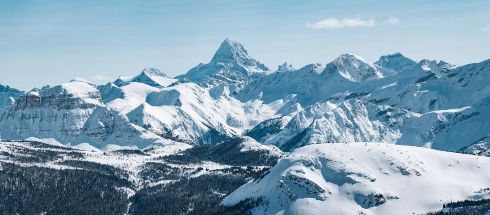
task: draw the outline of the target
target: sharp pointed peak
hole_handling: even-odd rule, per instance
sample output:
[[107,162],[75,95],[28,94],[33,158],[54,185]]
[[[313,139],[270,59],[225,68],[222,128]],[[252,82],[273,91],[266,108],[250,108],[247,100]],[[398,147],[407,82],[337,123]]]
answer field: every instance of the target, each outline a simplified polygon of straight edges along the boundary
[[241,43],[236,40],[233,39],[229,37],[225,38],[222,42],[221,45],[225,44],[233,46],[244,46]]
[[220,46],[227,45],[232,47],[237,46],[242,46],[243,48],[243,45],[239,42],[229,37],[225,38],[221,43]]
[[259,70],[267,71],[270,70],[257,60],[250,56],[248,52],[241,43],[238,42],[227,37],[221,44],[217,51],[215,53],[210,63],[213,64],[218,64],[222,63],[227,64],[237,64],[244,67],[253,67]]
[[225,62],[236,61],[249,60],[254,59],[249,56],[249,55],[247,51],[243,46],[242,44],[229,38],[226,38],[221,44],[220,46],[214,55],[211,61],[212,62]]
[[149,68],[144,68],[140,74],[140,75],[155,76],[167,77],[167,75],[163,72],[155,68],[153,68],[147,67]]
[[229,37],[228,37],[224,39],[223,42],[224,43],[235,43],[236,41]]

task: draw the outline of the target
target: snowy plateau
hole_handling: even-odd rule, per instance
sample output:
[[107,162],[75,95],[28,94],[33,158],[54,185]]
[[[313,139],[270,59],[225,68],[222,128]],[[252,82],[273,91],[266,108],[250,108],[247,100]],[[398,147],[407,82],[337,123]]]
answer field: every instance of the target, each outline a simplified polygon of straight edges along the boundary
[[46,86],[25,92],[0,84],[0,214],[313,214],[490,214],[490,60],[464,65],[456,65],[440,60],[422,60],[417,62],[399,53],[386,55],[371,63],[354,54],[343,54],[330,62],[309,64],[297,69],[286,62],[272,70],[250,55],[243,45],[230,39],[224,39],[209,63],[202,63],[179,76],[171,77],[155,68],[146,68],[133,77],[120,77],[106,84],[97,85],[78,78],[56,86]]

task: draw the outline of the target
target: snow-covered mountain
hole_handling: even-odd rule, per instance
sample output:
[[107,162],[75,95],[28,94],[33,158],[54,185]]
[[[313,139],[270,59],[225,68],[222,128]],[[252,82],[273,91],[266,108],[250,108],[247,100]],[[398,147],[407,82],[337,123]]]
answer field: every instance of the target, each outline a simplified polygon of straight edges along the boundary
[[[19,94],[4,96],[2,116],[0,120],[0,136],[5,139],[34,137],[55,138],[64,144],[88,142],[104,147],[107,143],[125,145],[132,143],[140,147],[163,140],[202,144],[219,143],[243,136],[250,136],[264,144],[276,145],[286,152],[305,145],[321,142],[347,142],[370,141],[429,147],[442,150],[471,152],[487,154],[489,131],[488,101],[490,93],[490,66],[488,61],[456,67],[443,61],[422,60],[418,63],[398,53],[382,56],[373,65],[355,54],[343,54],[327,64],[310,64],[296,70],[288,63],[279,66],[276,72],[271,72],[262,63],[250,56],[244,47],[238,42],[226,39],[221,44],[209,63],[198,66],[183,75],[172,78],[156,69],[148,68],[136,76],[127,78],[121,77],[113,82],[98,86],[78,81],[40,90],[34,89],[26,95]],[[67,121],[62,129],[53,127],[59,122],[60,118]],[[143,139],[136,141],[127,141],[127,135]],[[113,130],[114,126],[124,128]],[[465,132],[456,132],[462,128]],[[17,101],[12,103],[17,95]]]
[[185,74],[177,77],[179,79],[196,83],[203,86],[214,86],[224,84],[231,86],[232,91],[254,79],[262,77],[268,73],[269,69],[263,64],[249,55],[246,49],[239,43],[228,38],[223,41],[211,60],[208,64],[200,64],[189,71]]
[[[364,62],[353,55],[343,55],[327,65],[323,68],[313,64],[295,71],[271,74],[248,84],[237,96],[242,102],[258,98],[266,104],[281,99],[288,99],[290,107],[301,107],[299,111],[291,114],[286,118],[280,118],[280,126],[271,127],[260,124],[252,130],[251,136],[255,138],[260,134],[258,140],[267,144],[274,144],[285,150],[291,150],[302,145],[313,144],[319,141],[335,142],[370,141],[413,145],[431,147],[442,150],[458,151],[480,141],[480,146],[486,146],[485,141],[489,134],[490,125],[487,120],[490,76],[490,67],[488,61],[457,67],[443,72],[431,70],[425,70],[416,63],[400,54],[382,56],[373,67],[365,62],[364,66],[349,66]],[[361,71],[371,71],[374,77],[365,79],[352,79],[352,77],[361,77],[366,74],[355,68],[365,68]],[[474,126],[473,128],[462,133],[454,132],[464,126]],[[339,63],[340,59],[347,62]]]
[[383,77],[382,73],[378,69],[372,65],[368,63],[363,59],[361,57],[350,54],[343,54],[332,62],[333,65],[335,65],[337,72],[343,77],[351,81],[362,81],[366,80],[379,78]]
[[419,66],[425,71],[431,72],[436,74],[439,78],[440,77],[444,75],[444,73],[451,71],[450,70],[455,68],[456,66],[443,61],[430,60],[424,59],[419,62]]
[[365,103],[359,100],[352,99],[337,103],[318,103],[303,110],[294,115],[281,131],[262,140],[265,143],[279,146],[282,150],[289,151],[305,145],[322,143],[323,142],[356,142],[375,141],[388,143],[392,143],[399,139],[401,135],[399,131],[391,127],[389,123],[384,123],[383,119],[376,114],[384,110],[377,106],[369,103]]
[[417,70],[419,65],[414,61],[404,56],[400,53],[395,53],[393,54],[385,55],[380,57],[379,60],[375,62],[375,65],[379,66],[379,67],[399,72],[410,71]]
[[[62,188],[73,189],[83,195],[101,197],[91,203],[94,214],[106,214],[111,207],[125,214],[219,214],[227,213],[242,214],[250,211],[257,214],[297,214],[329,211],[342,214],[390,214],[396,209],[416,213],[439,211],[444,203],[489,197],[489,160],[483,156],[490,156],[490,60],[456,67],[443,61],[424,60],[417,62],[399,53],[382,56],[373,64],[354,54],[343,54],[330,62],[309,64],[298,69],[285,62],[274,72],[252,57],[240,43],[226,38],[208,63],[197,66],[185,74],[173,78],[156,69],[147,68],[134,76],[121,76],[112,82],[98,86],[83,80],[75,80],[52,87],[35,88],[25,93],[0,84],[0,148],[0,180],[22,187],[26,184],[43,184],[59,196],[42,198],[43,202],[63,195],[52,181],[42,179],[54,175],[81,182],[79,187],[67,182]],[[0,200],[7,199],[14,207],[0,212],[38,214],[54,202],[47,201],[40,207],[21,207],[30,204],[1,194],[15,191],[10,184],[0,183]],[[30,192],[16,192],[16,196],[34,201]],[[223,201],[223,206],[217,204],[235,189],[256,177]],[[265,173],[281,156],[291,154]],[[423,196],[416,192],[430,190],[434,195]],[[466,153],[474,156],[444,152],[438,150]],[[97,181],[91,189],[85,189],[92,181]],[[103,206],[99,202],[112,202]]]
[[227,206],[236,205],[246,205],[253,214],[323,214],[328,211],[328,214],[421,214],[441,210],[445,202],[467,200],[475,200],[490,198],[490,158],[480,157],[439,151],[417,147],[403,146],[375,143],[352,143],[348,144],[338,143],[336,144],[320,144],[300,148],[279,161],[267,174],[242,186],[224,199],[222,204]]
[[279,65],[276,71],[277,72],[288,72],[296,70],[292,65],[293,64],[289,64],[286,62],[282,63],[284,64]]
[[325,65],[319,64],[311,64],[297,70],[288,72],[274,73],[252,82],[245,86],[240,92],[237,97],[243,101],[247,101],[256,98],[260,98],[266,102],[269,102],[289,97],[293,95],[297,96],[298,102],[302,105],[310,105],[319,101],[323,101],[336,94],[343,91],[354,90],[361,87],[367,90],[371,90],[376,87],[380,83],[383,76],[382,72],[375,66],[366,62],[365,60],[355,55],[349,54],[343,54],[331,62]]
[[178,141],[190,142],[202,144],[223,142],[240,136],[243,131],[252,127],[264,120],[274,116],[277,108],[281,106],[281,100],[272,105],[265,105],[259,101],[241,102],[232,96],[228,86],[222,85],[211,88],[205,88],[194,83],[180,83],[164,88],[157,88],[145,84],[132,82],[126,85],[119,87],[112,83],[99,87],[103,99],[108,107],[127,117],[131,123],[163,137]]

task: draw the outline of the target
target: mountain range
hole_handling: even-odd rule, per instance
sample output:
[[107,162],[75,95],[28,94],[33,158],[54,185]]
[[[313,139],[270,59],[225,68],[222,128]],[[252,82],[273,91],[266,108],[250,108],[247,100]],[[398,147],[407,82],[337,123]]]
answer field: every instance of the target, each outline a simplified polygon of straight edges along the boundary
[[[122,203],[127,213],[155,213],[160,209],[145,211],[140,198],[152,199],[161,196],[162,190],[177,192],[179,187],[171,187],[193,177],[205,177],[196,168],[221,169],[250,166],[251,170],[240,173],[240,180],[228,179],[227,171],[212,172],[237,183],[217,195],[204,192],[204,196],[216,198],[207,209],[210,213],[251,211],[256,214],[312,214],[331,209],[332,213],[389,214],[397,208],[413,213],[437,212],[446,202],[488,198],[490,176],[486,172],[490,163],[490,123],[490,60],[458,66],[439,60],[422,60],[417,62],[399,53],[386,55],[371,63],[354,54],[343,54],[330,62],[309,64],[297,69],[286,62],[273,71],[251,56],[242,44],[227,38],[221,44],[208,64],[201,63],[182,75],[171,77],[155,68],[146,68],[134,77],[120,77],[106,84],[98,85],[78,79],[55,86],[46,86],[25,92],[0,84],[0,115],[1,163],[8,169],[13,165],[72,170],[71,162],[89,162],[109,166],[125,173],[115,178],[118,190],[125,190],[130,203]],[[419,198],[408,189],[423,189],[433,185],[433,197]],[[177,171],[173,179],[142,176],[142,170],[151,175],[155,171],[167,174]],[[176,214],[196,212],[187,201]],[[43,160],[39,157],[46,147],[55,158]],[[472,179],[465,184],[459,184],[458,173]],[[96,170],[84,163],[82,170],[100,172],[100,166]],[[186,170],[182,159],[197,166]],[[396,182],[402,181],[410,186],[402,189]],[[246,154],[247,147],[262,153]],[[233,152],[234,158],[219,158]],[[124,159],[136,159],[137,163],[131,164]],[[448,179],[435,184],[434,178]],[[9,212],[24,212],[20,207]],[[246,160],[238,164],[229,161]],[[35,157],[25,161],[21,157]]]

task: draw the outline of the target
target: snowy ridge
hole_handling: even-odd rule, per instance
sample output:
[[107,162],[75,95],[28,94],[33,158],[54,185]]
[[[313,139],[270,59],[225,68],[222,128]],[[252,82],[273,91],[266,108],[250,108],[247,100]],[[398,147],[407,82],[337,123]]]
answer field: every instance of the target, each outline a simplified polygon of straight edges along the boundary
[[[315,73],[310,65],[295,71],[272,74],[248,84],[237,97],[244,101],[258,97],[266,103],[282,98],[289,98],[288,107],[293,107],[295,103],[303,108],[293,115],[292,120],[279,130],[268,131],[269,127],[255,128],[251,129],[256,133],[261,133],[268,138],[260,138],[262,142],[276,145],[288,151],[302,145],[315,143],[319,140],[330,142],[372,141],[431,147],[442,150],[458,151],[488,136],[488,131],[487,114],[489,109],[487,105],[490,92],[488,87],[490,67],[488,61],[457,67],[446,72],[439,78],[435,73],[424,71],[415,63],[406,59],[400,53],[389,57],[382,57],[380,61],[384,62],[393,69],[400,69],[385,77],[356,82],[346,79],[341,75],[335,76],[339,70],[335,63],[329,63],[321,73]],[[331,105],[340,106],[351,100],[358,106],[336,113],[332,112],[325,114]],[[399,67],[394,65],[397,61],[408,62]],[[462,133],[456,132],[457,128],[468,131]],[[470,131],[463,126],[475,128]],[[387,59],[398,59],[392,62]]]
[[[301,148],[281,160],[268,174],[241,187],[223,200],[222,205],[234,205],[244,200],[260,202],[251,210],[253,214],[320,214],[328,210],[330,214],[394,214],[417,214],[440,210],[444,202],[472,199],[490,198],[490,193],[484,191],[490,187],[490,158],[479,157],[439,151],[415,147],[393,145],[374,143],[346,143],[313,145]],[[430,191],[431,195],[421,195],[420,192]]]
[[399,132],[372,116],[374,111],[368,109],[377,107],[370,105],[366,106],[359,100],[349,100],[336,104],[328,102],[313,105],[295,115],[284,128],[283,130],[264,141],[264,143],[276,145],[286,151],[290,151],[294,149],[305,145],[322,143],[323,142],[357,142],[374,141],[392,143],[396,141],[400,136]]
[[282,157],[284,154],[281,150],[274,146],[269,145],[265,145],[261,144],[253,139],[254,138],[247,137],[246,136],[240,144],[241,149],[240,150],[241,152],[252,151],[265,151],[269,153],[278,157]]
[[424,59],[419,62],[419,66],[425,71],[434,73],[439,77],[443,76],[444,74],[445,73],[450,72],[448,71],[457,67],[444,61],[430,60]]

